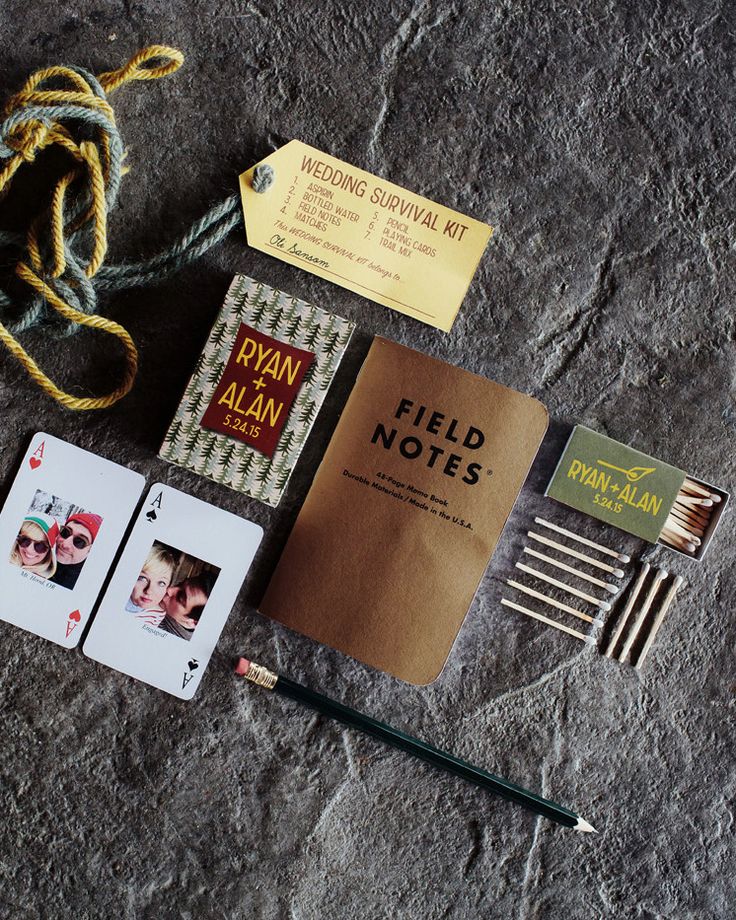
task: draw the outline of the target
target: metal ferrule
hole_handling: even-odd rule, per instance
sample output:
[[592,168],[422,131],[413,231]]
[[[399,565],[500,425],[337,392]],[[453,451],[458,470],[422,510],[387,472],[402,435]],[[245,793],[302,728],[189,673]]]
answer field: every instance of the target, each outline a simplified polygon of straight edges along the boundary
[[275,686],[278,678],[277,674],[258,664],[250,662],[248,670],[244,676],[248,680],[271,691]]

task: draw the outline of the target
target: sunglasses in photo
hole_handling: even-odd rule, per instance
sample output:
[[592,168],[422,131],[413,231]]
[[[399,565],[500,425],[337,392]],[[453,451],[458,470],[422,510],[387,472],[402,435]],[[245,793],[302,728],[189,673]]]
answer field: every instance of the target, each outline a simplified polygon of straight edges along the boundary
[[65,526],[60,528],[60,537],[65,540],[71,536],[73,545],[78,549],[83,549],[89,546],[90,542],[81,535],[74,535],[72,531],[67,527]]
[[49,550],[49,546],[48,542],[33,541],[30,537],[24,535],[17,538],[17,545],[23,548],[27,548],[32,545],[36,553],[41,553]]

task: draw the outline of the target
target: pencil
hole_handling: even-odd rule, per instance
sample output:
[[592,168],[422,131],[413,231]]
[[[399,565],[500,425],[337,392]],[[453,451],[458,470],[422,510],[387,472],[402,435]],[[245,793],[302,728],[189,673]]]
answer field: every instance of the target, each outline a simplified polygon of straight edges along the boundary
[[244,658],[239,658],[234,672],[251,682],[303,704],[350,727],[356,728],[394,747],[464,779],[567,827],[586,832],[595,832],[595,828],[572,811],[510,782],[469,764],[448,753],[437,749],[392,727],[292,681]]

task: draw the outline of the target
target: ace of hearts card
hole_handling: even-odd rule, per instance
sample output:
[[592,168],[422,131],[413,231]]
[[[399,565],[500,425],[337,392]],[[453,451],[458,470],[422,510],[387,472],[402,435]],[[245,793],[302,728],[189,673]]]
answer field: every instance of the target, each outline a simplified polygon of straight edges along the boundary
[[0,618],[67,648],[77,646],[143,489],[144,479],[141,475],[41,431],[34,435],[0,514]]
[[184,700],[193,698],[264,533],[258,525],[157,482],[147,494],[84,645],[86,656]]

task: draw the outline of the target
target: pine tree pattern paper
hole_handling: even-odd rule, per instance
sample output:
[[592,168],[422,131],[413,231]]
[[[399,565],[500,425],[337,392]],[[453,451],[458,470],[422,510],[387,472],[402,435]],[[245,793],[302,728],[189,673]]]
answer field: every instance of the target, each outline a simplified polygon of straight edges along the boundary
[[[277,507],[355,327],[352,322],[242,275],[234,278],[161,448],[161,457],[272,506]],[[271,458],[238,439],[201,427],[201,422],[223,374],[242,322],[282,342],[312,352],[315,356],[304,376],[300,388],[288,413],[275,450]]]

